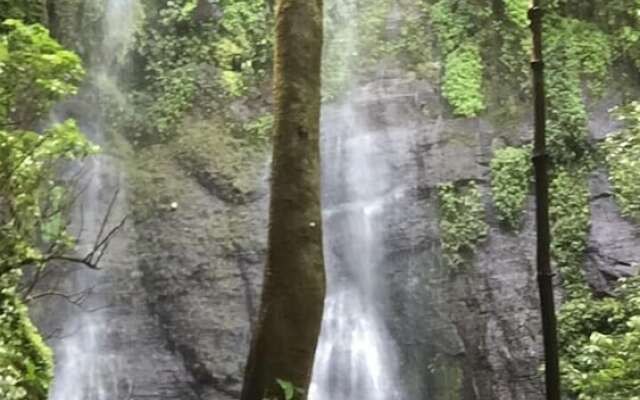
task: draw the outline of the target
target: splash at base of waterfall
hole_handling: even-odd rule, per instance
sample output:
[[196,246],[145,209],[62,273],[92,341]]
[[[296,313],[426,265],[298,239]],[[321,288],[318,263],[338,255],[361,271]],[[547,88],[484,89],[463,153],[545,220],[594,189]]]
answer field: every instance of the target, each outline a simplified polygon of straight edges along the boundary
[[396,344],[387,328],[383,313],[388,297],[382,277],[386,267],[385,224],[386,213],[404,194],[395,188],[394,164],[398,161],[388,154],[398,154],[381,147],[385,142],[378,139],[389,133],[377,131],[366,111],[348,101],[334,106],[325,115],[323,122],[323,185],[325,262],[327,273],[327,296],[321,334],[317,348],[310,394],[310,400],[404,400],[398,380],[398,365]]
[[325,317],[323,323],[323,335],[319,343],[315,364],[314,378],[309,395],[310,400],[347,400],[351,399],[384,400],[396,400],[401,398],[400,393],[395,388],[397,383],[389,380],[385,339],[385,330],[373,311],[360,298],[347,288],[343,288],[325,301]]

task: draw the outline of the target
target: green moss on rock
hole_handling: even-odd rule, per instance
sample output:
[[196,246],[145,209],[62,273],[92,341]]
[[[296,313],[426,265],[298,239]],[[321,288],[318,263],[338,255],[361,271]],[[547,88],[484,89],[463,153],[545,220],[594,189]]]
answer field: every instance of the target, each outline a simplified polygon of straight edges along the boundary
[[463,374],[461,366],[456,360],[448,359],[444,357],[436,357],[436,359],[429,367],[429,373],[430,392],[432,400],[462,400]]
[[192,173],[203,185],[222,198],[233,201],[241,201],[245,196],[250,196],[263,173],[261,160],[265,160],[265,153],[264,148],[260,149],[252,146],[246,141],[233,136],[230,126],[222,119],[211,119],[207,120],[189,120],[184,123],[181,129],[182,133],[175,143],[173,156],[184,169]]

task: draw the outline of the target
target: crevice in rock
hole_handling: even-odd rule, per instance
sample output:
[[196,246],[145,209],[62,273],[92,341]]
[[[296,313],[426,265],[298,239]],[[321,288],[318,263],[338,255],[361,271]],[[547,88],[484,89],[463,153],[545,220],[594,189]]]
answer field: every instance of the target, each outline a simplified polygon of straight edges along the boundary
[[179,162],[179,163],[185,172],[193,177],[197,183],[213,196],[233,205],[245,205],[260,199],[264,194],[257,191],[244,192],[229,183],[229,179],[225,177],[213,174],[205,170],[190,170]]
[[184,345],[178,345],[176,350],[183,358],[185,366],[193,378],[192,388],[198,395],[200,400],[206,400],[204,388],[207,387],[212,388],[217,392],[224,394],[233,398],[239,398],[240,392],[226,388],[227,386],[236,382],[233,377],[228,376],[224,379],[220,379],[214,376],[201,361],[196,350],[190,346]]
[[[185,356],[180,350],[180,346],[175,341],[167,328],[170,322],[165,314],[157,306],[158,299],[152,299],[149,295],[147,303],[147,306],[151,315],[157,317],[159,324],[158,323],[161,336],[167,345],[168,350],[175,354],[179,355],[186,371],[190,374],[193,380],[187,383],[196,399],[194,400],[204,400],[197,385],[197,379],[192,370]],[[144,279],[149,277],[149,268],[153,268],[145,262],[141,262],[139,266],[142,273],[142,277],[141,282],[143,287],[147,293],[155,293],[156,289],[148,283],[151,279]]]
[[590,201],[592,202],[603,199],[607,199],[612,197],[615,195],[611,192],[607,191],[608,192],[604,192],[593,195],[590,197]]

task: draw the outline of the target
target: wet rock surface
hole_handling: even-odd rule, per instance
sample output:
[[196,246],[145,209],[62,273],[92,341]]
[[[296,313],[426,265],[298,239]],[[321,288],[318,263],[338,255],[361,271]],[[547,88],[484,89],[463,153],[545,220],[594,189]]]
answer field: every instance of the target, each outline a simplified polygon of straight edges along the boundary
[[610,293],[612,283],[621,278],[625,278],[637,275],[640,271],[640,230],[638,226],[621,217],[619,208],[615,202],[612,189],[607,179],[606,172],[601,170],[593,174],[590,180],[592,223],[587,251],[586,276],[595,293],[601,296]]
[[[534,232],[530,212],[519,234],[507,233],[496,222],[491,209],[488,164],[492,156],[492,144],[502,133],[482,119],[449,119],[441,112],[431,112],[444,109],[438,99],[430,93],[428,85],[413,85],[398,79],[372,83],[363,89],[362,97],[375,99],[370,105],[362,102],[363,114],[368,116],[382,152],[400,148],[405,143],[403,163],[396,166],[403,178],[387,191],[399,195],[392,207],[385,208],[378,223],[385,227],[387,291],[393,295],[382,307],[401,354],[404,385],[409,399],[543,399],[543,394],[538,369],[541,362],[540,330],[534,257]],[[437,184],[448,181],[465,182],[476,181],[486,201],[486,210],[491,228],[489,236],[479,247],[472,265],[460,272],[447,270],[440,261]],[[418,88],[411,96],[402,92],[405,87]]]
[[[544,399],[540,369],[542,355],[535,261],[533,201],[518,233],[509,232],[498,224],[491,205],[488,164],[497,145],[526,143],[527,124],[516,130],[503,130],[482,119],[456,119],[446,116],[439,98],[429,84],[386,78],[361,87],[357,106],[379,150],[369,157],[383,157],[391,151],[406,155],[382,173],[401,174],[403,179],[377,188],[380,197],[391,199],[375,223],[384,226],[385,289],[392,295],[378,304],[399,351],[402,380],[408,399],[537,400]],[[136,222],[138,264],[150,313],[159,321],[169,347],[184,363],[193,391],[202,399],[237,399],[249,339],[251,319],[257,309],[267,222],[266,180],[255,182],[258,197],[239,204],[202,186],[194,176],[174,161],[158,162],[165,158],[162,150],[138,164],[145,178],[133,185],[153,185],[156,197],[150,214]],[[592,224],[586,274],[595,291],[606,291],[614,279],[636,273],[634,266],[640,259],[637,227],[620,217],[603,171],[592,178]],[[437,184],[446,181],[462,182],[476,180],[484,197],[490,234],[479,246],[472,264],[465,272],[447,271],[440,263]],[[329,182],[324,183],[325,208],[347,207]],[[327,106],[323,116],[326,127],[338,107]],[[180,204],[175,212],[163,206],[173,200]]]
[[[226,196],[217,197],[160,149],[152,149],[140,158],[149,161],[147,170],[138,175],[138,184],[151,185],[145,196],[159,196],[153,201],[144,203],[144,211],[136,220],[138,262],[150,312],[158,318],[164,330],[169,348],[182,358],[193,382],[193,388],[199,399],[223,400],[239,398],[243,368],[250,338],[250,321],[255,315],[258,302],[258,287],[262,278],[262,262],[265,244],[267,198],[264,187],[265,182],[256,182],[256,189],[262,193],[259,199],[240,204],[227,201]],[[175,210],[168,207],[169,203],[177,203]]]
[[[384,229],[384,290],[391,295],[377,304],[398,350],[402,384],[408,400],[543,400],[540,368],[542,355],[535,261],[533,198],[518,234],[507,231],[497,223],[490,199],[489,162],[496,147],[526,143],[527,122],[516,129],[499,128],[482,119],[451,119],[430,84],[389,77],[367,83],[355,95],[359,118],[364,118],[375,149],[369,157],[397,159],[379,173],[403,177],[375,187],[384,207],[374,222]],[[219,175],[220,185],[206,185],[184,160],[176,159],[169,145],[156,145],[131,155],[128,167],[132,224],[127,246],[115,246],[120,260],[107,270],[115,306],[110,313],[112,324],[112,346],[127,355],[127,378],[121,385],[131,388],[131,400],[230,400],[239,398],[243,368],[250,338],[251,322],[258,308],[267,225],[268,162],[262,158],[263,176],[242,188],[242,193],[251,193],[240,201],[227,195],[234,185],[228,174]],[[606,293],[615,279],[637,273],[640,251],[638,227],[621,218],[603,170],[591,177],[592,224],[585,273],[596,293]],[[476,181],[483,196],[490,231],[486,240],[479,245],[471,266],[459,273],[442,267],[439,237],[437,184],[448,181],[463,182]],[[324,207],[339,211],[341,207],[349,207],[329,181],[324,183]],[[335,116],[338,106],[327,106],[323,113],[325,127]],[[333,147],[324,143],[326,158]],[[591,127],[608,125],[598,119]],[[351,240],[345,236],[333,240]]]

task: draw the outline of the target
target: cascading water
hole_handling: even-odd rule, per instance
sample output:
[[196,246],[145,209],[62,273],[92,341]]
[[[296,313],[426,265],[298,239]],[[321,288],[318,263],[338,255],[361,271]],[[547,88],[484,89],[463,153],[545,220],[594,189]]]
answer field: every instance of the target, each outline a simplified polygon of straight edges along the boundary
[[380,170],[387,166],[373,163],[372,152],[380,151],[374,145],[369,133],[361,124],[351,106],[347,103],[339,112],[339,120],[324,125],[325,132],[331,129],[337,135],[327,138],[325,146],[330,146],[335,157],[325,157],[323,162],[330,166],[325,173],[325,179],[332,179],[339,189],[328,197],[338,196],[340,203],[334,203],[324,209],[328,288],[322,332],[317,352],[311,396],[312,400],[345,400],[357,398],[372,400],[394,400],[403,398],[396,387],[396,363],[392,341],[378,312],[379,298],[386,295],[377,277],[382,267],[382,244],[380,218],[387,199],[381,196],[382,184]]
[[[327,273],[327,295],[321,335],[317,350],[310,396],[311,400],[404,400],[398,380],[398,364],[394,342],[381,315],[381,310],[388,295],[381,281],[385,267],[384,214],[388,207],[394,207],[394,201],[403,196],[403,191],[394,189],[394,182],[404,181],[394,173],[394,154],[407,155],[380,147],[382,143],[394,143],[380,140],[381,135],[390,135],[373,122],[364,104],[375,103],[378,95],[353,88],[339,104],[324,107],[322,129],[323,165],[323,206],[324,210],[325,258]],[[348,82],[357,77],[349,71],[349,61],[354,54],[358,33],[353,23],[357,10],[354,1],[338,2],[328,5],[333,19],[343,20],[345,24],[340,35],[332,38],[325,49],[326,54],[337,51],[344,64],[340,71],[332,70],[333,74],[343,74]]]
[[[118,400],[131,394],[132,386],[123,374],[125,361],[107,342],[107,336],[114,322],[110,318],[109,301],[110,281],[104,272],[91,270],[83,266],[74,266],[70,277],[65,285],[65,290],[73,295],[81,307],[69,310],[59,340],[53,343],[56,354],[56,367],[54,384],[50,396],[50,400]],[[73,212],[72,225],[79,237],[76,252],[81,257],[91,252],[99,239],[103,238],[126,215],[126,205],[122,191],[124,185],[116,162],[106,155],[92,157],[85,174],[82,190]],[[95,91],[98,99],[103,92],[108,90],[113,97],[116,86],[116,82],[123,60],[134,34],[135,0],[106,0],[104,12],[102,45],[92,51],[93,62],[88,71],[88,87]],[[105,144],[104,131],[98,116],[100,104],[95,100],[83,114],[76,117],[81,128],[93,142],[101,145]],[[108,254],[100,261],[103,267],[118,261]],[[60,108],[67,113],[71,112],[64,105]],[[111,251],[117,252],[121,250],[113,247]],[[109,219],[103,224],[109,211]],[[115,197],[120,189],[120,196]],[[110,206],[110,199],[114,200]]]

